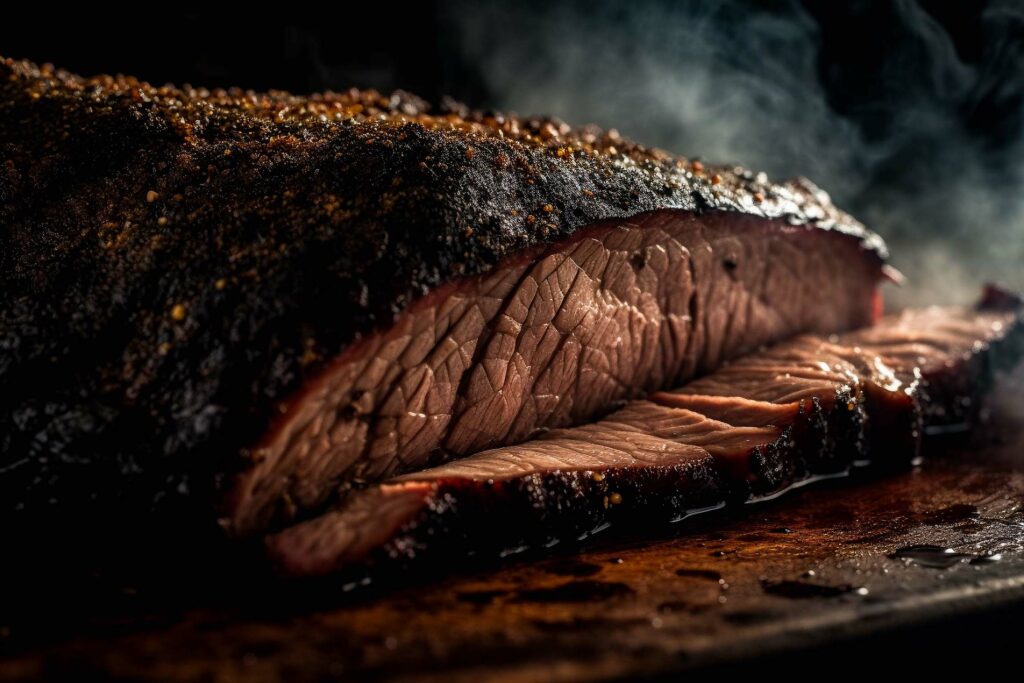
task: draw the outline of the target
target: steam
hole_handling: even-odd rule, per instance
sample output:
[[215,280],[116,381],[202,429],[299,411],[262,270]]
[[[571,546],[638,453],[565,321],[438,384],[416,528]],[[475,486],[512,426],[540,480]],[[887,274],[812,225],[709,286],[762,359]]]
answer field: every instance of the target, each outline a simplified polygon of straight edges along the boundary
[[843,102],[843,76],[822,72],[820,57],[825,42],[820,24],[797,2],[782,2],[769,11],[753,3],[513,3],[461,1],[450,5],[445,21],[457,39],[460,62],[475,65],[495,107],[529,113],[548,113],[575,124],[594,122],[651,145],[716,162],[737,162],[781,178],[804,174],[831,193],[834,200],[888,240],[895,265],[909,277],[905,288],[888,293],[893,305],[971,301],[986,279],[1024,290],[1024,64],[1022,44],[1013,37],[1024,33],[1024,12],[1008,3],[994,2],[979,16],[981,55],[965,62],[943,26],[913,1],[889,4],[889,20],[899,33],[898,46],[862,44],[864,50],[889,48],[882,68],[867,72],[870,97]]
[[[993,430],[999,435],[1015,435],[1021,446],[1024,446],[1024,431],[1018,427],[1024,423],[1024,405],[1020,400],[1020,396],[1024,395],[1024,364],[1011,372],[998,376],[997,381],[989,398],[986,403],[992,422],[997,425],[1017,425],[1018,429]],[[1015,454],[1019,457],[1024,454],[1024,450],[1018,449]]]

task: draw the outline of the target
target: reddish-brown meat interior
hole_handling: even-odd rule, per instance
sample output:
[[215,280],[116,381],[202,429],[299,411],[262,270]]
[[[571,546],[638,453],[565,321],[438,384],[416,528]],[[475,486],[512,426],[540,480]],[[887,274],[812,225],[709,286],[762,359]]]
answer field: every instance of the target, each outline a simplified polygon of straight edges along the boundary
[[736,356],[801,332],[839,332],[872,322],[886,249],[880,238],[832,204],[827,194],[802,177],[780,183],[736,165],[714,165],[636,144],[612,130],[449,105],[437,110],[411,94],[354,90],[304,96],[149,84],[131,76],[79,77],[52,66],[0,58],[0,217],[0,515],[33,536],[163,537],[167,534],[254,537],[324,512],[335,499],[392,477],[527,440],[546,430],[588,423],[654,390],[676,387]]
[[841,471],[865,456],[911,459],[921,438],[921,420],[929,427],[965,418],[964,403],[975,400],[986,375],[1008,346],[1019,352],[1020,327],[1016,314],[934,308],[887,318],[879,326],[833,337],[807,335],[747,356],[674,392],[656,392],[647,400],[634,401],[596,423],[546,432],[525,443],[488,450],[426,470],[405,474],[368,490],[352,493],[335,509],[269,538],[269,548],[280,566],[290,574],[328,573],[377,553],[411,555],[431,544],[501,542],[511,547],[524,542],[544,542],[566,533],[580,533],[622,515],[675,515],[732,498],[772,493],[812,475]]
[[320,505],[346,487],[376,481],[496,447],[520,443],[545,430],[587,422],[627,400],[673,386],[741,354],[800,332],[832,332],[869,324],[874,314],[881,262],[857,240],[838,233],[742,216],[664,210],[585,229],[568,241],[524,254],[481,277],[461,281],[429,294],[401,315],[391,328],[361,340],[283,407],[284,414],[253,453],[253,465],[237,480],[227,521],[242,535],[280,525]]

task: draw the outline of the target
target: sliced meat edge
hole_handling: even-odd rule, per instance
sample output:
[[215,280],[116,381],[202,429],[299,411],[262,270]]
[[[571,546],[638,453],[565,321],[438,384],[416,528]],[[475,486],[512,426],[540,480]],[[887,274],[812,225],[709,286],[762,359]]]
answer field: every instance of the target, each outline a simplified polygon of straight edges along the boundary
[[673,392],[655,392],[646,400],[634,401],[594,424],[550,431],[522,444],[487,450],[447,464],[407,474],[345,497],[336,508],[266,539],[272,561],[287,575],[323,575],[363,562],[469,549],[496,550],[548,543],[586,533],[607,523],[680,518],[695,509],[772,494],[812,476],[842,472],[856,461],[905,462],[917,456],[925,429],[972,422],[986,384],[998,368],[1012,365],[1024,349],[1024,328],[1017,313],[934,308],[887,317],[879,326],[830,337],[806,335],[750,355]]

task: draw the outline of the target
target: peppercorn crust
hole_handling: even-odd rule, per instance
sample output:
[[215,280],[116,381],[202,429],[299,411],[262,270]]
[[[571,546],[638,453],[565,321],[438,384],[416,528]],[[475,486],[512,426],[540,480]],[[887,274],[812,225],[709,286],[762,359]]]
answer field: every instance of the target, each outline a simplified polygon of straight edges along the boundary
[[[157,87],[127,76],[83,78],[46,66],[2,58],[0,65],[0,477],[2,507],[28,513],[80,498],[120,506],[128,500],[151,507],[189,498],[214,499],[222,476],[238,469],[239,454],[263,431],[279,400],[360,336],[386,325],[413,300],[450,279],[482,273],[521,250],[566,238],[588,224],[664,208],[741,213],[844,234],[884,260],[886,248],[879,238],[833,206],[825,194],[803,179],[778,184],[738,167],[712,166],[639,145],[594,127],[571,128],[558,120],[476,112],[451,103],[435,113],[415,95],[352,90],[301,97],[279,92]],[[80,475],[96,483],[83,488]]]

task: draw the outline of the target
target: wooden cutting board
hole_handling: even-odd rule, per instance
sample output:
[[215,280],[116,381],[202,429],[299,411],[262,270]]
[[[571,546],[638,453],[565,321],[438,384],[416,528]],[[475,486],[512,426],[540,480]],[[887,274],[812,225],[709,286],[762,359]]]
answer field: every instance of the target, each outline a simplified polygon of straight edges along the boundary
[[305,591],[268,584],[245,586],[217,580],[201,587],[167,583],[146,588],[87,582],[70,590],[77,599],[40,600],[36,609],[0,617],[0,680],[113,680],[312,681],[385,677],[405,681],[597,680],[671,673],[724,661],[751,661],[852,638],[889,633],[952,617],[969,624],[971,615],[993,606],[1024,605],[1024,452],[1017,443],[967,447],[896,475],[823,482],[771,501],[703,515],[668,528],[647,530],[648,541],[620,541],[612,530],[583,546],[561,548],[540,558],[510,558],[487,567],[453,567],[443,578],[407,577],[404,585],[366,585],[347,592],[334,585]]

